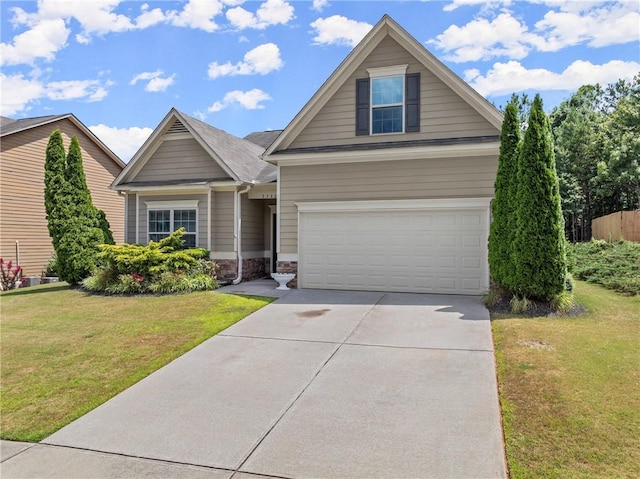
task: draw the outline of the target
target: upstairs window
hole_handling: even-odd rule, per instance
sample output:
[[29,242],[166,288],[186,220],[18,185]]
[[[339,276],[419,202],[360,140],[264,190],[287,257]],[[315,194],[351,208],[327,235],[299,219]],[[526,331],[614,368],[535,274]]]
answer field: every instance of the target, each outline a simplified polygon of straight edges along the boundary
[[408,65],[367,69],[370,78],[356,79],[356,135],[371,135],[420,131],[420,73],[406,73]]

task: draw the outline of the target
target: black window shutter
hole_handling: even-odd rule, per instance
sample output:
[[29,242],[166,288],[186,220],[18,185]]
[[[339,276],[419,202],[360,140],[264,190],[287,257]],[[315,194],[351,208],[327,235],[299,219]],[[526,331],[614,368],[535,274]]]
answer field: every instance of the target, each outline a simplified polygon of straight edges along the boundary
[[370,120],[369,122],[370,109],[369,105],[370,99],[370,81],[367,77],[366,79],[356,79],[356,136],[369,135],[369,130]]
[[405,132],[420,132],[420,73],[406,74],[405,83]]

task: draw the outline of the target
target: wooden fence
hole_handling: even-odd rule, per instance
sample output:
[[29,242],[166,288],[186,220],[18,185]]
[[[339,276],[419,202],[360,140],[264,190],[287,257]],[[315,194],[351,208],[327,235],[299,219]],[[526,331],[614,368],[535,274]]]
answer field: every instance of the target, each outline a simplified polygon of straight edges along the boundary
[[640,210],[634,211],[621,211],[597,218],[592,221],[592,236],[596,239],[602,239],[608,241],[616,241],[623,239],[631,241],[640,242]]

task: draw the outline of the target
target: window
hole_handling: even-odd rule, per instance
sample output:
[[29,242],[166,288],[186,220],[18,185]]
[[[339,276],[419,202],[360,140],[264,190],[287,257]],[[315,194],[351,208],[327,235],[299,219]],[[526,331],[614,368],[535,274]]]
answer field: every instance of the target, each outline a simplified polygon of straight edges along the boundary
[[148,210],[148,241],[159,241],[168,236],[174,231],[182,227],[186,230],[183,238],[185,247],[189,248],[197,246],[197,201],[186,201],[166,202],[158,201],[156,202],[146,202]]
[[356,136],[420,131],[420,73],[406,73],[408,65],[367,69],[370,78],[356,79]]
[[404,76],[391,77],[373,78],[371,81],[371,115],[372,121],[371,130],[372,134],[387,133],[397,133],[403,131],[404,87]]

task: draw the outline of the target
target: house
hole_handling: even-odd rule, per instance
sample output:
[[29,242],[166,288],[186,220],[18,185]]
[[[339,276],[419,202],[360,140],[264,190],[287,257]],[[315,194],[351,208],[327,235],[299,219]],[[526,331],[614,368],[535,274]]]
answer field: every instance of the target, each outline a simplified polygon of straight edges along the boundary
[[263,158],[278,167],[277,236],[277,270],[297,273],[298,287],[462,294],[480,294],[490,287],[487,248],[491,201],[498,162],[502,114],[428,51],[386,14],[352,51],[266,151]]
[[256,279],[275,269],[274,217],[276,206],[276,186],[277,168],[261,159],[262,153],[280,131],[251,134],[248,139],[241,139],[172,108],[113,183],[112,188],[125,196],[125,240],[130,243],[146,243],[152,240],[157,241],[180,227],[184,227],[186,245],[207,248],[220,267],[218,277],[222,280]]
[[498,162],[502,114],[430,53],[393,20],[385,15],[339,66],[283,131],[254,133],[241,140],[174,109],[165,118],[114,183],[113,188],[125,193],[127,242],[145,242],[158,239],[181,225],[187,229],[188,244],[206,247],[221,266],[222,279],[250,279],[272,271],[297,273],[297,287],[461,294],[479,294],[489,288],[489,275],[487,246],[493,188]]
[[66,150],[73,136],[77,136],[80,143],[87,183],[94,205],[105,212],[116,242],[124,241],[123,198],[108,188],[125,166],[121,160],[75,116],[70,114],[65,114],[15,120],[2,116],[0,126],[1,150],[0,163],[0,256],[7,260],[18,260],[17,255],[26,275],[40,275],[54,253],[48,230],[44,202],[44,167],[49,136],[56,129],[61,130]]

